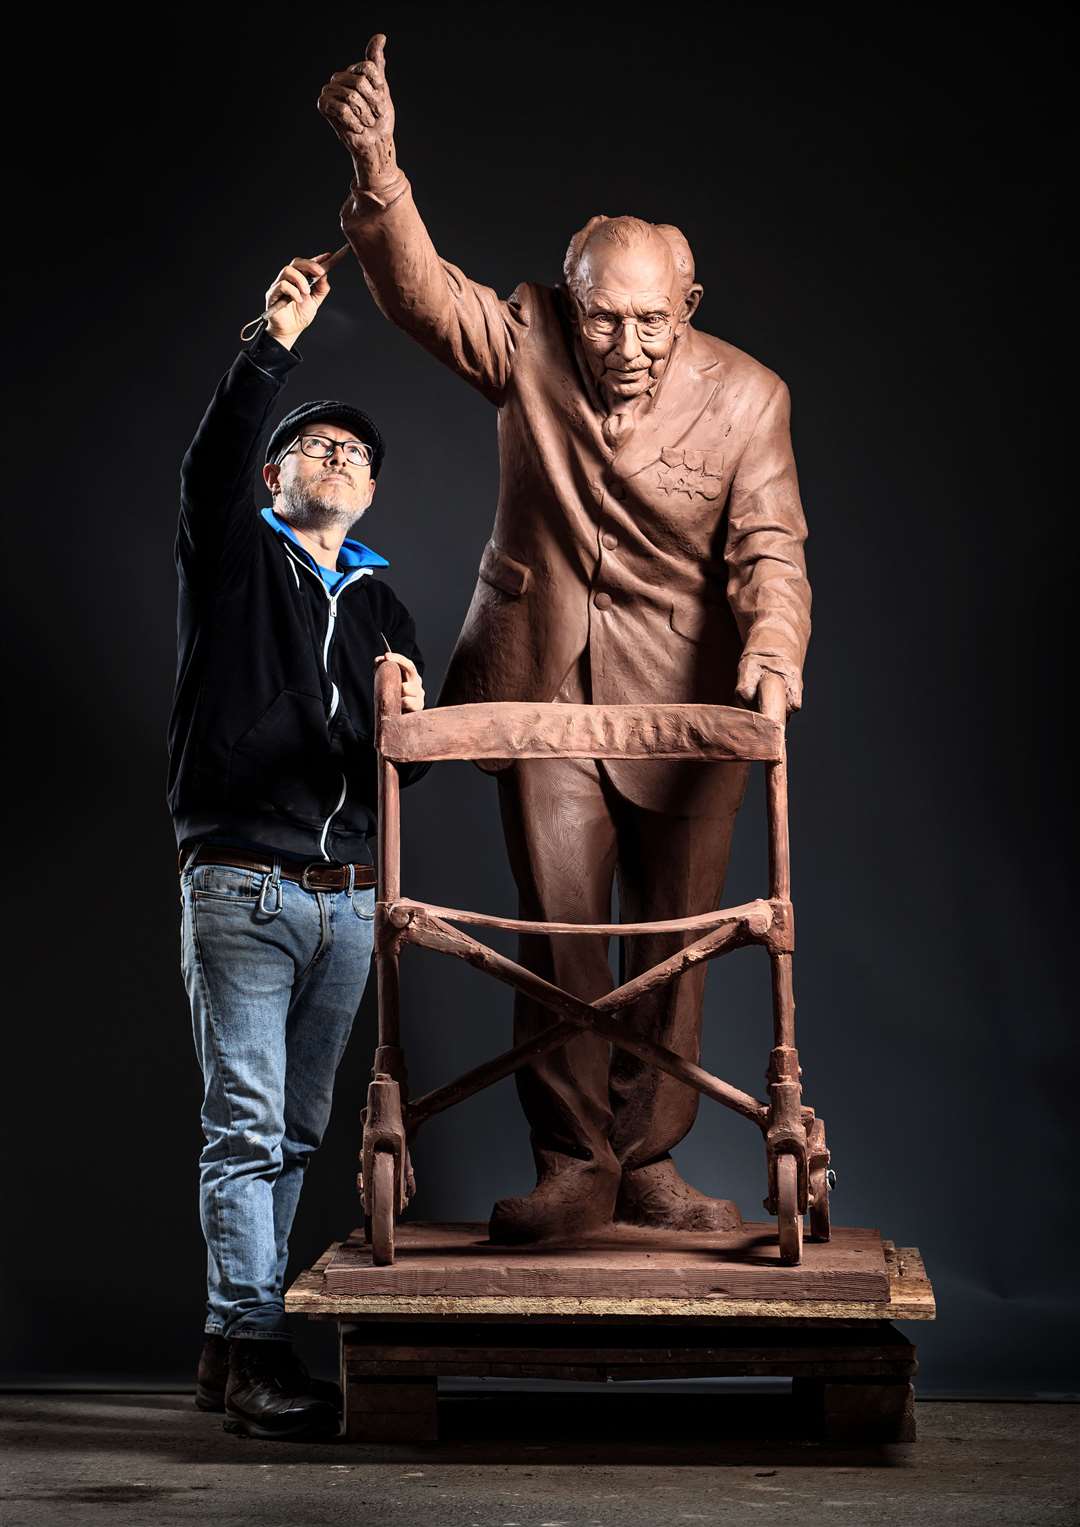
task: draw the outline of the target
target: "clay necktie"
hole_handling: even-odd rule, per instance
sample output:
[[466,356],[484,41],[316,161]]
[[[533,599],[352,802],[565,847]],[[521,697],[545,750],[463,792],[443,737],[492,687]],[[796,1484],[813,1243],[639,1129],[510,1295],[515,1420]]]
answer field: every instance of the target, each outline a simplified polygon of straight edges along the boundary
[[632,431],[635,423],[633,410],[627,409],[619,412],[608,414],[602,422],[602,432],[604,440],[613,451],[618,449]]

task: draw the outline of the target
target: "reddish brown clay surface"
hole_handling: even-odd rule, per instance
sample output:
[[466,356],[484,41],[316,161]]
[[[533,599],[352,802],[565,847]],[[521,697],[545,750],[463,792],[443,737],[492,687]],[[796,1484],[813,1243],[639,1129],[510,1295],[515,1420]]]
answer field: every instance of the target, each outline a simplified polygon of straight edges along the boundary
[[326,1294],[532,1298],[555,1295],[560,1298],[716,1299],[719,1314],[725,1299],[888,1301],[890,1286],[881,1238],[876,1229],[842,1228],[828,1244],[809,1246],[799,1267],[780,1265],[774,1223],[745,1224],[727,1233],[674,1232],[619,1225],[593,1233],[570,1246],[551,1245],[511,1248],[491,1243],[482,1225],[410,1224],[406,1221],[396,1229],[401,1258],[391,1267],[373,1266],[370,1246],[358,1230],[333,1255],[324,1268],[322,1286]]
[[[537,742],[536,708],[659,704],[681,707],[763,705],[763,679],[776,675],[790,709],[799,706],[811,602],[802,547],[806,533],[791,445],[787,388],[769,368],[691,324],[702,297],[690,248],[678,229],[629,217],[594,217],[570,240],[559,287],[525,281],[503,299],[437,254],[397,160],[382,37],[376,36],[359,63],[332,76],[319,105],[352,158],[354,178],[341,223],[380,310],[499,409],[500,505],[441,699],[443,705],[517,701],[516,741]],[[637,922],[692,918],[719,907],[734,820],[745,786],[748,762],[706,763],[722,755],[690,727],[683,758],[662,727],[643,757],[616,728],[554,758],[529,745],[509,767],[497,732],[476,749],[498,773],[502,821],[525,920],[606,924],[615,883],[624,920]],[[517,1072],[519,1094],[531,1127],[538,1182],[532,1194],[496,1205],[491,1232],[505,1243],[582,1233],[622,1220],[681,1229],[725,1229],[739,1221],[733,1204],[699,1194],[680,1179],[669,1154],[693,1123],[699,1091],[654,1062],[657,1045],[694,1065],[699,1054],[703,964],[645,990],[620,1016],[644,1048],[616,1047],[594,1026],[535,1056]],[[770,1165],[769,1198],[806,1199],[805,1134],[800,1123],[789,953],[770,949],[775,971],[769,1151],[802,1152],[794,1187]],[[523,932],[520,962],[544,981],[590,1004],[612,989],[605,934],[564,939]],[[631,982],[685,947],[689,933],[655,932],[622,940],[620,982]],[[771,767],[773,896],[787,900],[786,787],[782,762]],[[527,1046],[551,1024],[547,1007],[519,982],[515,1004],[515,1042]],[[380,958],[393,1010],[381,1040],[397,1045],[396,952]],[[383,720],[389,745],[403,755],[420,730],[394,724],[392,707]],[[399,896],[396,862],[385,901]],[[438,756],[462,756],[449,736]]]

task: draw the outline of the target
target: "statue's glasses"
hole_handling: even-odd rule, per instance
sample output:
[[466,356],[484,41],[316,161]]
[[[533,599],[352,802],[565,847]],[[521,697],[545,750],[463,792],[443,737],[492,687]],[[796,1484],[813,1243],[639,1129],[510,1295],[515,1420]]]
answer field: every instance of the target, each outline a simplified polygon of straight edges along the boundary
[[343,442],[316,434],[302,434],[296,438],[278,459],[279,463],[298,446],[303,454],[314,459],[330,459],[336,448],[340,447],[348,463],[357,467],[371,464],[373,457],[373,450],[367,443],[354,441]]
[[598,340],[616,337],[625,325],[633,325],[636,329],[640,340],[657,340],[669,334],[676,320],[675,315],[657,313],[639,317],[622,316],[609,311],[602,311],[582,316],[581,323],[582,332],[591,339]]

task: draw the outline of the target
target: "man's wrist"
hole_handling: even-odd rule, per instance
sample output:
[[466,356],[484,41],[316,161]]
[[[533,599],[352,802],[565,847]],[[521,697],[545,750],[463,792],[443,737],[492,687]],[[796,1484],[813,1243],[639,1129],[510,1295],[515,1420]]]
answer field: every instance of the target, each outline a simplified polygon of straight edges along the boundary
[[244,346],[242,353],[259,369],[268,375],[282,378],[302,360],[300,354],[274,336],[264,324],[250,342]]
[[287,351],[291,351],[300,336],[300,331],[295,331],[291,333],[281,333],[274,330],[272,318],[266,321],[266,335]]

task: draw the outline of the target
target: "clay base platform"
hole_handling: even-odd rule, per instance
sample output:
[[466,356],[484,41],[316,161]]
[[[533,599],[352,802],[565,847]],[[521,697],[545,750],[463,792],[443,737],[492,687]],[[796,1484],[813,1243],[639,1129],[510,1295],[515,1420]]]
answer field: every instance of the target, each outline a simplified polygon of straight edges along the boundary
[[[398,1227],[399,1260],[392,1268],[374,1268],[360,1234],[334,1245],[285,1295],[288,1311],[339,1322],[346,1439],[359,1442],[433,1442],[437,1439],[439,1376],[601,1381],[749,1376],[791,1377],[794,1414],[802,1434],[835,1442],[902,1442],[915,1440],[911,1377],[917,1369],[915,1346],[888,1322],[935,1318],[934,1295],[917,1249],[898,1249],[872,1231],[839,1229],[829,1245],[805,1244],[802,1268],[784,1268],[767,1259],[776,1246],[773,1227],[747,1226],[741,1237],[666,1237],[622,1227],[575,1248],[515,1249],[489,1246],[481,1226],[405,1225]],[[872,1288],[873,1298],[852,1295],[859,1286]]]
[[735,1233],[697,1233],[650,1230],[624,1225],[611,1226],[570,1246],[510,1247],[491,1244],[484,1225],[407,1223],[398,1226],[396,1258],[392,1267],[373,1267],[370,1248],[357,1230],[322,1265],[322,1289],[327,1295],[533,1300],[642,1301],[710,1303],[782,1302],[887,1303],[890,1280],[878,1231],[840,1227],[827,1244],[805,1243],[801,1265],[791,1267],[780,1265],[775,1224],[748,1224]]

